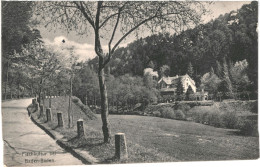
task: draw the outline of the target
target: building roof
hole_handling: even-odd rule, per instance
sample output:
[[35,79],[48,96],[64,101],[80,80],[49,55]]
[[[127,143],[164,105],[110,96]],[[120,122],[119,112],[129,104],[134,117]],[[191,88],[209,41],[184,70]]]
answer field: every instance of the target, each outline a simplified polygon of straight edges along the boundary
[[159,84],[162,80],[163,81],[167,84],[169,85],[172,84],[172,81],[177,79],[179,77],[177,76],[173,77],[162,77],[158,82]]
[[177,80],[180,79],[182,80],[186,78],[186,77],[190,78],[191,82],[191,83],[195,85],[194,79],[193,81],[188,74],[180,76],[176,75],[175,77],[163,77],[157,82],[159,83],[163,81],[168,85],[175,84],[179,81]]

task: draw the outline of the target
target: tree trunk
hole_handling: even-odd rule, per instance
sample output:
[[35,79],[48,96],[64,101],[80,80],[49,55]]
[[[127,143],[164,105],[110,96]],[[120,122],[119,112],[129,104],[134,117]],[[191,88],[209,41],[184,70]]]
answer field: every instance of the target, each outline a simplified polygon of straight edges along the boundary
[[100,90],[101,100],[101,115],[102,123],[103,123],[102,127],[104,138],[104,142],[106,143],[110,142],[110,137],[111,139],[110,132],[110,128],[108,118],[108,103],[107,92],[105,83],[104,68],[103,68],[99,70],[99,75],[98,73]]
[[12,82],[10,85],[10,99],[12,99]]
[[71,122],[71,103],[72,89],[72,76],[71,74],[70,81],[70,87],[69,100],[68,115],[68,126],[69,128],[72,127],[71,124],[72,120]]
[[40,106],[41,102],[41,101],[42,87],[43,79],[41,78],[40,84],[39,95],[38,94],[39,98],[39,102],[38,102]]
[[49,108],[51,108],[51,94],[49,89]]
[[46,96],[45,91],[44,89],[42,95],[43,93],[42,103],[44,107],[45,101],[45,94]]
[[116,104],[117,114],[118,112],[118,102],[117,100]]
[[20,99],[20,92],[19,87],[20,89],[20,83],[18,81],[18,99]]
[[104,143],[106,143],[110,142],[111,137],[110,134],[110,130],[108,118],[108,100],[106,87],[105,80],[104,69],[106,64],[104,64],[104,60],[105,56],[103,53],[103,52],[99,36],[99,24],[100,10],[103,2],[99,1],[97,6],[96,19],[95,25],[97,28],[95,30],[95,51],[99,58],[99,67],[98,74],[100,91],[101,101],[101,110],[102,128],[103,133],[104,137]]

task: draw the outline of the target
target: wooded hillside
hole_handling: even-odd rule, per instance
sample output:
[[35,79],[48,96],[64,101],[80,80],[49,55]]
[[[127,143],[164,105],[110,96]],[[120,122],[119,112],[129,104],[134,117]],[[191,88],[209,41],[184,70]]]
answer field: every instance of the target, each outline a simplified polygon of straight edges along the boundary
[[[252,89],[257,90],[257,63],[258,57],[257,53],[258,47],[258,34],[257,30],[258,10],[258,2],[252,2],[251,4],[245,5],[237,11],[233,11],[224,15],[222,15],[206,24],[203,24],[196,27],[182,32],[178,35],[164,34],[157,34],[149,36],[143,39],[139,39],[131,43],[127,47],[123,47],[116,50],[114,58],[109,64],[109,68],[108,70],[112,75],[117,76],[123,75],[128,73],[134,75],[142,76],[144,69],[149,67],[158,72],[163,65],[167,65],[170,67],[169,76],[182,75],[186,74],[189,63],[191,63],[193,67],[193,77],[195,80],[197,85],[199,87],[201,78],[205,73],[210,72],[211,66],[219,78],[223,67],[223,63],[227,64],[229,68],[239,61],[246,60],[248,63],[248,68],[246,72],[252,85]],[[89,62],[97,70],[97,57]]]

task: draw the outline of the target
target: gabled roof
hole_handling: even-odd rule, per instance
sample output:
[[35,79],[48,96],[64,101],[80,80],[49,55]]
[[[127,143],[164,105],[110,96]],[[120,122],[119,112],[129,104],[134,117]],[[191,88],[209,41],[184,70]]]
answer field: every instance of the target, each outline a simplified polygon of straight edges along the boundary
[[173,77],[163,77],[157,82],[159,83],[163,81],[167,84],[169,85],[173,83],[171,82],[179,77],[177,76]]
[[195,85],[195,81],[187,74],[186,75],[180,76],[181,80],[186,79],[184,78],[189,78],[192,84]]
[[180,76],[176,75],[175,77],[163,77],[157,82],[159,83],[163,81],[168,85],[175,84],[177,84],[179,78],[180,79],[181,79],[182,82],[185,78],[189,77],[188,78],[190,79],[191,83],[195,85],[194,79],[193,81],[188,74],[185,75]]

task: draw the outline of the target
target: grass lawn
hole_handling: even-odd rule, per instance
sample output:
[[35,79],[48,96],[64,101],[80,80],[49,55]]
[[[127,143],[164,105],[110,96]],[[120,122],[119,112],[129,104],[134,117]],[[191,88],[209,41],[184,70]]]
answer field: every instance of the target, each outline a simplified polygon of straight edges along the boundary
[[[127,116],[121,115],[110,115],[111,129],[113,135],[118,132],[122,132],[126,134],[126,138],[128,142],[128,147],[132,147],[129,143],[135,143],[147,149],[153,150],[162,155],[168,156],[178,161],[187,161],[210,160],[221,160],[244,159],[255,159],[259,157],[259,148],[258,137],[239,136],[235,134],[235,130],[217,128],[192,122],[181,121],[152,117],[128,115]],[[90,121],[87,126],[94,127],[99,127],[101,130],[101,121],[99,117],[98,121]],[[131,153],[130,158],[131,160]]]
[[[89,115],[84,114],[77,105],[73,104],[73,111],[74,115],[73,120],[75,126],[78,118],[84,118],[85,138],[76,139],[76,126],[70,129],[64,128],[56,128],[56,118],[54,117],[53,122],[48,125],[63,134],[68,141],[66,143],[72,147],[83,149],[89,151],[93,156],[97,158],[103,163],[122,163],[114,160],[114,134],[120,132],[125,133],[126,136],[129,158],[127,162],[133,163],[142,162],[189,161],[210,160],[223,160],[246,159],[257,159],[259,156],[259,146],[258,137],[242,136],[236,134],[236,130],[217,128],[193,122],[173,120],[155,117],[128,115],[110,115],[109,118],[111,126],[111,132],[112,138],[110,144],[103,144],[102,125],[100,115],[96,115],[98,119],[90,119]],[[65,97],[61,97],[52,100],[52,112],[62,111],[65,119],[67,119],[66,115],[68,104]]]

